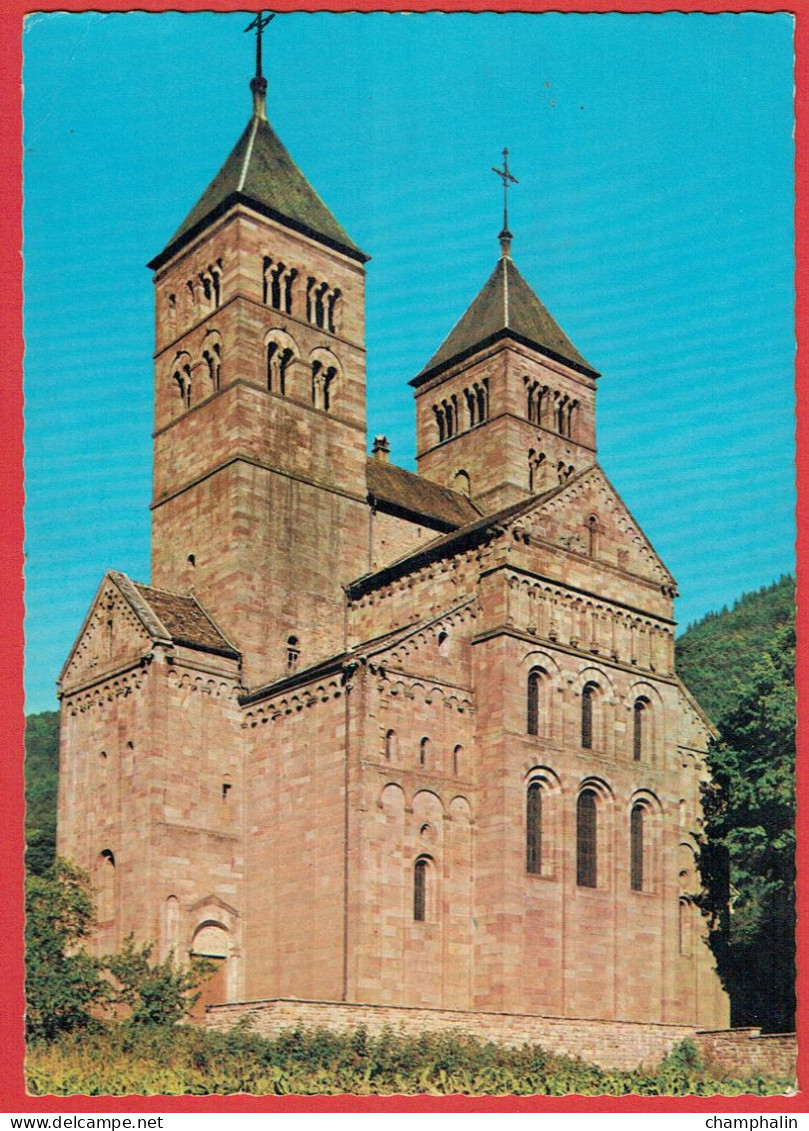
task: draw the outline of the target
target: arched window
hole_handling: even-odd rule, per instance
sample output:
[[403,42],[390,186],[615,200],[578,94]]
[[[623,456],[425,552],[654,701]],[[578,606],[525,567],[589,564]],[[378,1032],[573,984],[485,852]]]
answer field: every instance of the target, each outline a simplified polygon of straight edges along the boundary
[[211,392],[216,392],[220,390],[221,367],[221,345],[217,342],[213,342],[210,346],[203,351],[203,359],[207,366]]
[[428,737],[423,737],[420,742],[419,749],[419,764],[422,766],[426,766],[430,747],[430,741]]
[[588,534],[588,553],[591,558],[596,557],[598,550],[598,518],[594,515],[590,515],[587,520]]
[[323,282],[316,288],[314,295],[314,319],[315,323],[318,328],[324,328],[326,324],[325,301],[329,283]]
[[526,805],[526,872],[534,874],[541,874],[541,827],[542,807],[541,786],[539,782],[533,780],[528,787]]
[[283,276],[286,270],[285,264],[281,262],[271,271],[270,282],[270,301],[273,308],[280,310],[282,302],[282,296]]
[[283,304],[285,313],[291,314],[292,308],[293,285],[298,273],[297,269],[291,267],[284,278],[284,285]]
[[332,392],[337,374],[337,367],[327,365],[315,359],[312,363],[312,402],[315,408],[319,408],[328,412],[332,403]]
[[190,365],[185,364],[174,372],[173,379],[177,386],[181,401],[184,408],[187,409],[191,407],[191,372]]
[[468,424],[470,428],[474,427],[477,422],[476,413],[476,408],[477,402],[474,390],[464,389],[464,395],[467,403],[468,415]]
[[485,421],[488,416],[488,379],[484,378],[481,386],[475,386],[478,406],[478,418],[479,422]]
[[644,717],[649,702],[641,696],[635,701],[633,709],[633,760],[637,762],[641,761],[643,756],[645,743],[645,731],[646,729]]
[[221,274],[219,269],[221,265],[221,260],[219,260],[216,266],[211,266],[209,269],[211,280],[213,295],[213,305],[214,309],[220,308],[221,300]]
[[471,491],[471,484],[469,475],[463,468],[454,474],[452,488],[456,491],[468,497]]
[[436,417],[436,421],[438,429],[438,434],[439,443],[443,442],[446,437],[446,426],[444,410],[442,406],[434,406],[433,409]]
[[539,731],[539,701],[540,673],[538,669],[534,669],[529,673],[527,685],[527,733],[530,735],[538,735]]
[[426,859],[420,858],[415,861],[414,872],[414,890],[413,915],[414,921],[421,922],[426,921],[427,901],[427,885],[428,863]]
[[287,641],[287,667],[290,672],[296,670],[300,655],[300,647],[299,640],[295,635],[290,635]]
[[286,374],[294,355],[292,350],[288,347],[283,347],[274,341],[269,341],[267,348],[267,373],[268,391],[286,395]]
[[327,295],[327,328],[332,333],[336,333],[336,319],[338,308],[338,302],[341,297],[341,292],[339,288],[336,288]]
[[99,922],[106,922],[115,918],[116,861],[113,852],[106,848],[99,855],[97,863],[97,914]]
[[578,430],[577,423],[579,402],[576,400],[572,400],[568,407],[567,435],[572,438],[576,437]]
[[581,887],[597,887],[597,800],[594,790],[586,789],[580,793],[577,803],[577,885]]
[[597,691],[597,685],[588,682],[582,690],[581,719],[581,746],[586,749],[591,749],[593,745],[593,734],[594,702]]
[[462,771],[462,762],[463,746],[459,744],[454,747],[452,763],[452,771],[455,776],[459,776]]
[[557,406],[556,417],[557,430],[560,435],[566,435],[567,411],[566,413],[567,396],[564,396],[559,399]]
[[632,891],[642,891],[644,887],[644,806],[637,804],[632,807],[630,818],[630,882]]
[[395,755],[396,749],[396,732],[392,729],[388,729],[385,735],[384,750],[385,758],[389,761],[391,761]]

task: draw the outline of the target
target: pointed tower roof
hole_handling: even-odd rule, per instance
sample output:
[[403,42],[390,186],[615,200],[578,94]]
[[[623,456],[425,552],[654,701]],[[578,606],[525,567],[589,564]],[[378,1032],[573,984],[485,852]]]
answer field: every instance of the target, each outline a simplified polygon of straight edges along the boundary
[[438,372],[505,337],[510,337],[591,376],[599,376],[598,372],[582,356],[521,275],[508,253],[511,235],[505,229],[501,236],[504,252],[491,275],[477,296],[428,363],[409,384],[417,388]]
[[155,270],[236,203],[243,203],[260,213],[362,262],[369,259],[350,238],[299,169],[267,120],[264,97],[267,82],[260,73],[260,57],[257,76],[250,82],[254,104],[253,115],[226,161],[162,252],[147,265]]

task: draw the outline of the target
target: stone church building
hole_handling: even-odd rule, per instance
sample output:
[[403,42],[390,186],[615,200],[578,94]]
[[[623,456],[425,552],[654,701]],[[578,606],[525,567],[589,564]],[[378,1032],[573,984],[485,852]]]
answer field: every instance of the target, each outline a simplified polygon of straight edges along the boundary
[[384,436],[367,449],[364,299],[366,258],[307,181],[268,123],[260,69],[251,84],[254,112],[223,167],[153,262],[156,309],[152,579],[148,585],[111,570],[105,576],[59,679],[62,721],[58,851],[91,871],[98,901],[98,950],[115,949],[130,931],[165,954],[209,956],[218,969],[203,991],[207,1003],[291,1000],[721,1028],[728,1014],[695,904],[695,845],[709,723],[674,671],[674,582],[597,461],[595,414],[598,374],[556,323],[515,265],[506,222],[494,268],[476,298],[410,385],[415,399],[418,474],[394,465]]

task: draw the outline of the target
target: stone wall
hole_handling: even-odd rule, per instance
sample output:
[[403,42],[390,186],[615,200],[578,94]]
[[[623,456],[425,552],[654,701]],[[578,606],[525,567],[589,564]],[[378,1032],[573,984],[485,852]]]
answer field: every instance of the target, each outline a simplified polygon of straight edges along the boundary
[[670,1049],[684,1039],[694,1037],[695,1029],[683,1025],[573,1019],[490,1012],[491,1013],[286,999],[235,1003],[208,1007],[205,1022],[210,1029],[227,1030],[245,1015],[252,1017],[254,1032],[270,1037],[298,1025],[348,1031],[363,1025],[372,1036],[387,1028],[410,1034],[436,1031],[466,1033],[514,1046],[529,1042],[539,1044],[549,1051],[581,1058],[606,1068],[631,1069],[642,1063],[650,1067],[657,1063]]
[[758,1028],[739,1028],[741,1029],[698,1032],[695,1039],[704,1060],[714,1070],[715,1074],[727,1077],[751,1077],[759,1074],[794,1080],[796,1072],[797,1048],[796,1034],[762,1034]]

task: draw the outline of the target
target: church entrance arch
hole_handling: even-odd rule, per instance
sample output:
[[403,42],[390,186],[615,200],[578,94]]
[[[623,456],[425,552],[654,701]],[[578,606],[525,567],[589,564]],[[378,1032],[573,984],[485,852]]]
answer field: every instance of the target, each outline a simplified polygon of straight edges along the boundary
[[227,930],[219,923],[208,921],[200,925],[194,933],[190,952],[192,958],[201,958],[214,967],[212,974],[199,987],[200,996],[191,1013],[192,1018],[204,1018],[206,1005],[228,1001],[228,977],[229,939]]

